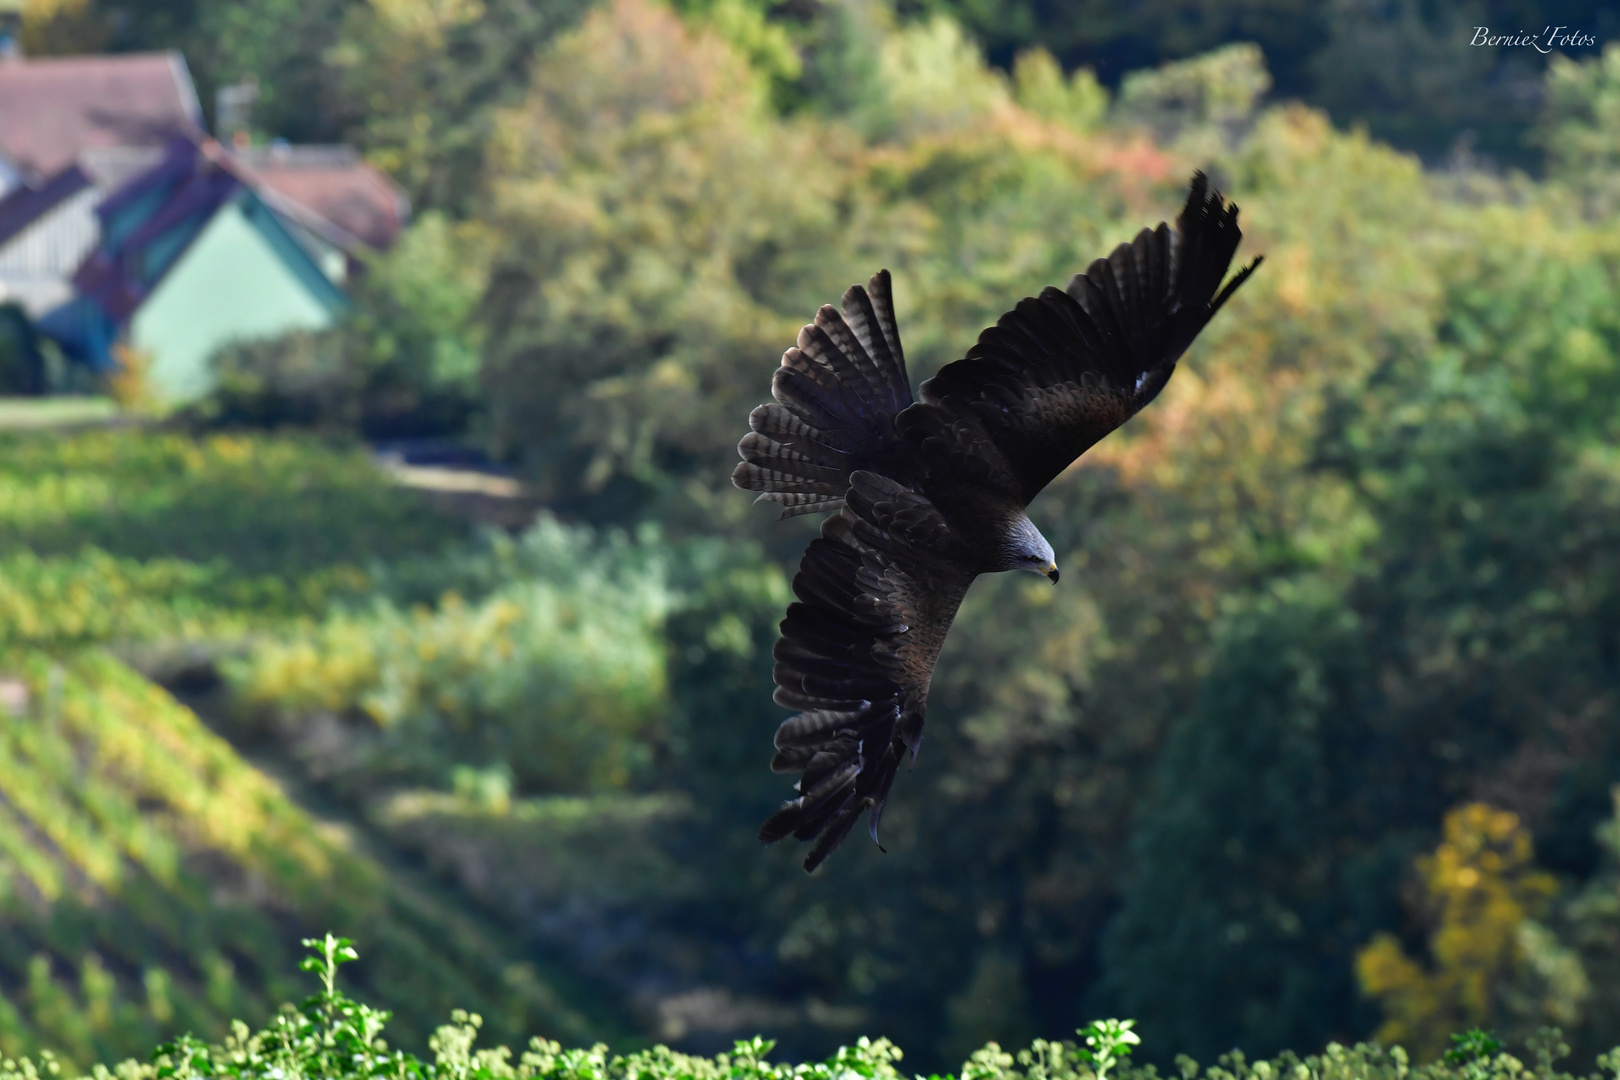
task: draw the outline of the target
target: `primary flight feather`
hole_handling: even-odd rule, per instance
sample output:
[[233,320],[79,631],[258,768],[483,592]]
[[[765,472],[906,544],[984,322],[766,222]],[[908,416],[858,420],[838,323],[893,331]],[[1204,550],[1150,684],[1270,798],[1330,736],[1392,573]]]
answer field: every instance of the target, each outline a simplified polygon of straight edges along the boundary
[[966,357],[945,366],[912,397],[885,270],[844,294],[841,312],[825,305],[785,354],[771,384],[774,402],[754,409],[733,483],[781,506],[783,516],[834,511],[804,555],[774,654],[777,704],[798,711],[777,729],[772,771],[798,774],[797,795],[763,824],[760,840],[816,840],[804,864],[811,871],[839,846],[865,811],[874,842],[891,784],[904,757],[917,754],[933,668],[956,611],[974,577],[984,573],[1023,569],[1059,580],[1053,550],[1024,512],[1031,500],[1075,459],[1155,398],[1194,338],[1260,263],[1259,257],[1221,286],[1240,241],[1237,211],[1197,173],[1174,230],[1162,222],[1073,277],[1065,291],[1050,287],[1020,303],[984,332]]

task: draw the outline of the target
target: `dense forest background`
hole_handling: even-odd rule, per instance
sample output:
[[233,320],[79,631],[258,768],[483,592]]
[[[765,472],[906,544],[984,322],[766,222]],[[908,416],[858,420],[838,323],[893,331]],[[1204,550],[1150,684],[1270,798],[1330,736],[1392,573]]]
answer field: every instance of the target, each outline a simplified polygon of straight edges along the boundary
[[[268,942],[289,925],[380,937],[399,960],[360,976],[419,1034],[432,1024],[386,996],[397,983],[481,1006],[498,1032],[659,1038],[706,1050],[758,1029],[809,1055],[866,1031],[915,1048],[908,1069],[951,1068],[983,1041],[1063,1036],[1098,1014],[1136,1017],[1147,1057],[1307,1049],[1375,1034],[1432,1057],[1450,1032],[1478,1023],[1515,1042],[1554,1022],[1589,1061],[1620,1024],[1620,359],[1620,48],[1609,4],[987,0],[676,0],[236,0],[226,3],[29,0],[25,52],[181,47],[203,90],[256,77],[255,139],[351,140],[411,192],[415,223],[368,272],[348,324],[219,356],[220,390],[168,430],[9,440],[0,462],[5,653],[39,702],[79,701],[59,727],[8,737],[4,986],[0,1047],[60,1046],[84,1061],[143,1048],[151,1033],[267,1007],[293,960]],[[998,579],[977,583],[939,664],[926,748],[885,818],[889,854],[855,843],[813,878],[752,834],[785,790],[770,773],[770,647],[809,523],[777,525],[728,484],[735,442],[798,326],[852,281],[889,266],[914,379],[957,357],[1001,311],[1176,210],[1192,169],[1203,168],[1243,207],[1244,251],[1268,263],[1200,340],[1159,402],[1052,485],[1032,510],[1066,570],[1062,586]],[[548,508],[528,533],[474,535],[370,484],[345,438],[458,440],[514,467]],[[1475,24],[1509,33],[1562,23],[1600,42],[1567,54],[1469,46]],[[217,822],[251,784],[236,755],[276,768],[304,810],[255,794],[249,844]],[[192,780],[157,760],[84,751],[118,742],[120,727],[163,735]],[[55,778],[57,802],[19,803],[26,776]],[[304,813],[346,820],[359,838],[344,848]],[[394,866],[432,870],[428,892],[395,886]],[[175,802],[165,784],[213,793]]]

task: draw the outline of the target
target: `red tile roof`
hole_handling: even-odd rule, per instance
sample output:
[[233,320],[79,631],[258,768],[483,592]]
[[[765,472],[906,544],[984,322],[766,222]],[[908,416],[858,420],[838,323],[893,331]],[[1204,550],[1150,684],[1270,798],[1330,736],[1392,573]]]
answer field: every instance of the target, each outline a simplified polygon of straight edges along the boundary
[[0,60],[0,154],[21,170],[46,179],[73,165],[82,152],[97,147],[155,145],[173,133],[201,131],[202,116],[189,73],[179,52]]
[[388,248],[409,217],[409,205],[405,195],[386,175],[364,162],[347,146],[303,146],[273,145],[232,151],[232,155],[258,184],[305,208],[375,249]]

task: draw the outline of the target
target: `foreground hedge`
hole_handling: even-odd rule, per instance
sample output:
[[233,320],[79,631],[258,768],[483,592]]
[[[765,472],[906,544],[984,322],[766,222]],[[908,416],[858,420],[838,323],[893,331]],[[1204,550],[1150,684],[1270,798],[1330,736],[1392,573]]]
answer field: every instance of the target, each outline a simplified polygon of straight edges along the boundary
[[[312,1080],[316,1078],[392,1078],[396,1080],[904,1080],[901,1050],[887,1040],[863,1038],[821,1062],[794,1065],[764,1061],[775,1043],[760,1037],[735,1043],[733,1053],[707,1058],[681,1054],[663,1046],[627,1055],[613,1055],[602,1043],[587,1049],[567,1049],[537,1036],[515,1061],[509,1047],[475,1048],[481,1017],[457,1009],[430,1041],[432,1062],[388,1046],[381,1034],[391,1015],[348,998],[335,985],[338,966],[357,957],[350,940],[328,936],[303,942],[315,952],[300,965],[320,978],[323,989],[297,1006],[285,1005],[264,1030],[254,1033],[238,1019],[223,1042],[214,1045],[190,1035],[157,1047],[149,1063],[128,1060],[110,1068],[98,1063],[91,1072],[95,1080]],[[1530,1042],[1531,1065],[1505,1052],[1496,1041],[1478,1030],[1453,1037],[1455,1048],[1439,1062],[1413,1068],[1404,1050],[1362,1043],[1350,1048],[1331,1043],[1323,1053],[1302,1058],[1288,1051],[1273,1060],[1248,1061],[1236,1050],[1207,1068],[1183,1055],[1175,1059],[1181,1080],[1572,1080],[1554,1065],[1569,1053],[1557,1029],[1546,1029]],[[1129,1021],[1105,1020],[1078,1031],[1084,1043],[1037,1041],[1013,1055],[991,1042],[964,1063],[958,1077],[930,1077],[926,1080],[1115,1080],[1160,1080],[1155,1066],[1134,1066],[1128,1059],[1138,1040]],[[62,1074],[61,1061],[47,1051],[36,1059],[0,1059],[0,1080],[42,1080]],[[1589,1080],[1620,1079],[1619,1047],[1597,1058],[1600,1069]]]

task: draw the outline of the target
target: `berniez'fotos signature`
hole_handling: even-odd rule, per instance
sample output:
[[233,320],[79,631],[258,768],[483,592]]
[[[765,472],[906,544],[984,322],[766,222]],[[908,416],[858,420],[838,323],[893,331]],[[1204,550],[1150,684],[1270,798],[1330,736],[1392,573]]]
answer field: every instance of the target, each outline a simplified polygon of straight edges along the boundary
[[1521,32],[1510,34],[1493,34],[1487,26],[1476,26],[1470,44],[1479,47],[1530,47],[1545,55],[1556,48],[1575,48],[1595,46],[1598,42],[1594,36],[1563,26],[1550,26],[1535,34]]

